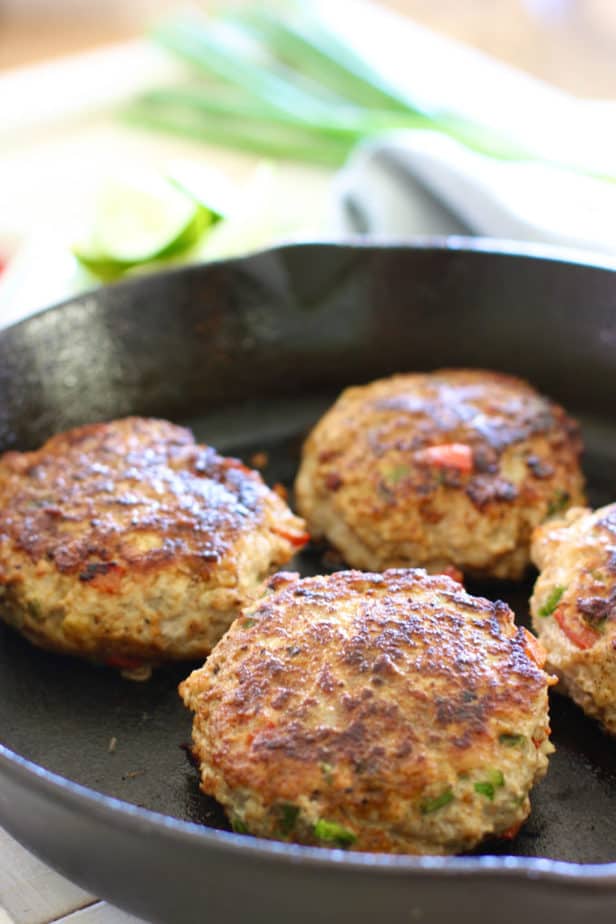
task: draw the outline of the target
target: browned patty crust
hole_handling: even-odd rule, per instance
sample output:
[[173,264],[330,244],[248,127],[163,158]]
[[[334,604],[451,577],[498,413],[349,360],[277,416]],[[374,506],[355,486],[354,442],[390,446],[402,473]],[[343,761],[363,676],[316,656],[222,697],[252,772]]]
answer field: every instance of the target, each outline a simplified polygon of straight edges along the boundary
[[303,523],[261,479],[238,460],[219,456],[213,448],[196,444],[191,432],[164,420],[133,418],[83,426],[53,437],[35,452],[7,452],[0,460],[0,585],[4,596],[0,614],[38,645],[101,660],[157,660],[205,656],[265,577],[290,558],[306,539]]
[[584,502],[583,479],[578,463],[582,447],[577,426],[558,405],[537,393],[527,382],[504,374],[479,370],[447,369],[436,372],[398,375],[346,390],[315,427],[305,444],[296,486],[298,510],[307,519],[312,536],[326,538],[352,566],[373,570],[418,564],[434,572],[454,566],[471,575],[519,579],[528,565],[531,530],[553,512]]
[[534,532],[531,550],[533,559],[540,571],[531,600],[533,626],[546,650],[550,669],[560,677],[562,692],[567,692],[589,715],[599,720],[608,732],[616,735],[616,503],[593,511],[579,507],[568,511],[565,517],[546,523]]
[[545,771],[550,750],[547,705],[548,677],[541,668],[541,648],[525,629],[516,627],[508,605],[468,595],[455,581],[420,570],[391,570],[379,575],[352,571],[301,580],[291,573],[271,578],[269,594],[246,609],[200,670],[194,672],[179,688],[186,705],[195,713],[193,730],[194,752],[201,769],[202,790],[222,802],[237,830],[309,844],[348,846],[359,850],[443,854],[468,849],[488,833],[501,834],[520,824],[530,811],[529,788]]

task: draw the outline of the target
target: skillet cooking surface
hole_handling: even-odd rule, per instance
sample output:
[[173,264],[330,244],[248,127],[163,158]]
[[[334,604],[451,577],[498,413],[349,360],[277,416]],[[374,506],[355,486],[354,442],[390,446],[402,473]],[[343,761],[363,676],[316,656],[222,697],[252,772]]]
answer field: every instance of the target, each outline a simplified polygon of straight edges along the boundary
[[[121,679],[116,672],[37,650],[4,626],[0,630],[0,722],[6,744],[20,754],[76,782],[143,807],[190,821],[230,830],[220,806],[198,792],[197,773],[189,761],[186,746],[190,739],[191,718],[176,694],[177,685],[195,664],[174,665],[156,672],[151,682],[139,684]],[[541,856],[580,862],[607,862],[616,858],[616,744],[564,697],[552,695],[551,714],[556,754],[551,758],[548,776],[534,790],[532,815],[513,843],[494,841],[484,845],[481,852]],[[270,461],[263,473],[270,485],[280,480],[290,488],[296,467],[304,428],[298,429],[297,418],[314,419],[330,400],[301,401],[297,402],[253,402],[207,418],[185,420],[200,440],[213,442],[224,451],[240,455],[248,464],[253,453],[265,449]],[[616,474],[611,485],[602,478],[609,469],[616,473],[616,426],[611,444],[590,446],[585,469],[600,488],[590,493],[594,506],[616,497]],[[529,624],[527,601],[532,588],[531,579],[521,587],[512,583],[467,583],[469,591],[507,600],[522,623]],[[237,444],[237,421],[244,421],[248,432],[263,418],[277,424],[278,438]],[[332,570],[322,548],[302,553],[288,567],[306,574]]]
[[[0,449],[37,447],[51,434],[82,423],[134,414],[161,416],[193,427],[198,437],[248,461],[256,450],[271,456],[265,479],[291,484],[303,435],[342,387],[395,372],[467,364],[523,375],[583,421],[590,499],[594,505],[616,500],[616,425],[613,421],[613,396],[616,392],[616,276],[611,268],[498,251],[498,246],[456,241],[445,246],[383,247],[296,245],[224,263],[146,277],[76,299],[0,333]],[[179,701],[175,687],[193,665],[177,665],[158,671],[148,684],[133,684],[106,670],[36,650],[8,629],[0,628],[0,741],[17,754],[94,790],[201,826],[179,826],[78,791],[31,769],[10,753],[0,753],[0,822],[35,851],[87,888],[153,920],[173,924],[201,924],[204,895],[213,921],[283,924],[292,901],[295,920],[371,921],[386,907],[390,924],[422,919],[492,924],[491,906],[498,900],[500,924],[556,916],[565,924],[591,913],[596,924],[614,920],[616,885],[616,744],[566,700],[552,696],[552,722],[557,749],[546,778],[534,791],[532,816],[515,842],[484,844],[483,853],[613,864],[606,868],[564,867],[535,860],[379,858],[271,844],[208,830],[227,826],[220,808],[198,792],[197,775],[182,747],[190,740],[190,717]],[[470,591],[508,600],[521,621],[527,622],[528,585],[468,585]],[[311,550],[297,564],[305,574],[323,569],[322,550]]]

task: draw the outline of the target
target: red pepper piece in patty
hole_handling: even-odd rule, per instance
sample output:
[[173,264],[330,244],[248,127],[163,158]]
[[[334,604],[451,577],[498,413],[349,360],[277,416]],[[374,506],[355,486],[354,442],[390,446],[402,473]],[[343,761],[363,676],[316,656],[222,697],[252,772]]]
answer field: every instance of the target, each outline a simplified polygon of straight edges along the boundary
[[419,463],[443,468],[451,468],[469,474],[473,468],[473,454],[471,448],[467,445],[459,443],[450,443],[425,448],[416,452],[415,457]]
[[582,617],[578,617],[569,610],[559,606],[554,613],[554,619],[567,637],[572,643],[582,650],[586,650],[592,647],[600,637],[600,633],[595,629],[588,625]]

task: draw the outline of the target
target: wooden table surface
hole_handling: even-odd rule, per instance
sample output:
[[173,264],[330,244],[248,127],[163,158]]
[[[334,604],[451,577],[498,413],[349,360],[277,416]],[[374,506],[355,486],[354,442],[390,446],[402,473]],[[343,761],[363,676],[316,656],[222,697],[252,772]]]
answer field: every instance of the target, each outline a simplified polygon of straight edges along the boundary
[[[413,17],[419,22],[461,40],[579,95],[616,98],[616,0],[460,0],[387,0],[384,4]],[[88,49],[141,34],[146,19],[153,11],[170,8],[170,1],[160,0],[136,5],[143,11],[142,20],[114,18],[112,0],[103,5],[105,16],[61,16],[57,2],[52,15],[39,12],[45,4],[40,0],[37,16],[27,15],[17,0],[0,6],[0,71]],[[137,920],[93,898],[47,868],[0,830],[0,924],[129,924]],[[75,0],[69,5],[74,13],[77,8]],[[37,7],[29,2],[24,8]],[[83,9],[95,9],[85,3]]]

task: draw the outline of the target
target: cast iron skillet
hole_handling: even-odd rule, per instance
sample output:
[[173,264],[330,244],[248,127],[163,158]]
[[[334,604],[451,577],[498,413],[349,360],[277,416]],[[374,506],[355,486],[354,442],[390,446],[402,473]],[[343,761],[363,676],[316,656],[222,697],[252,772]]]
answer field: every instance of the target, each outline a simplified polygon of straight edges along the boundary
[[[234,261],[151,276],[79,297],[0,334],[0,448],[33,448],[53,433],[77,424],[135,413],[161,416],[193,425],[198,436],[248,460],[256,449],[269,452],[268,480],[291,483],[303,434],[341,387],[397,371],[456,365],[482,366],[522,374],[581,418],[589,451],[585,462],[593,504],[616,500],[616,273],[613,268],[453,239],[410,247],[295,245]],[[0,630],[0,822],[30,849],[86,888],[150,920],[169,924],[346,921],[431,922],[538,922],[612,922],[616,911],[616,745],[567,701],[554,695],[552,709],[556,754],[534,797],[532,818],[514,843],[490,843],[477,855],[459,858],[386,857],[271,843],[229,833],[219,807],[198,793],[196,774],[182,747],[190,737],[190,721],[174,690],[193,665],[164,668],[147,685],[130,684],[109,671],[36,650],[6,628]],[[529,584],[470,587],[508,599],[524,621]],[[326,568],[318,548],[297,563],[306,572]]]

